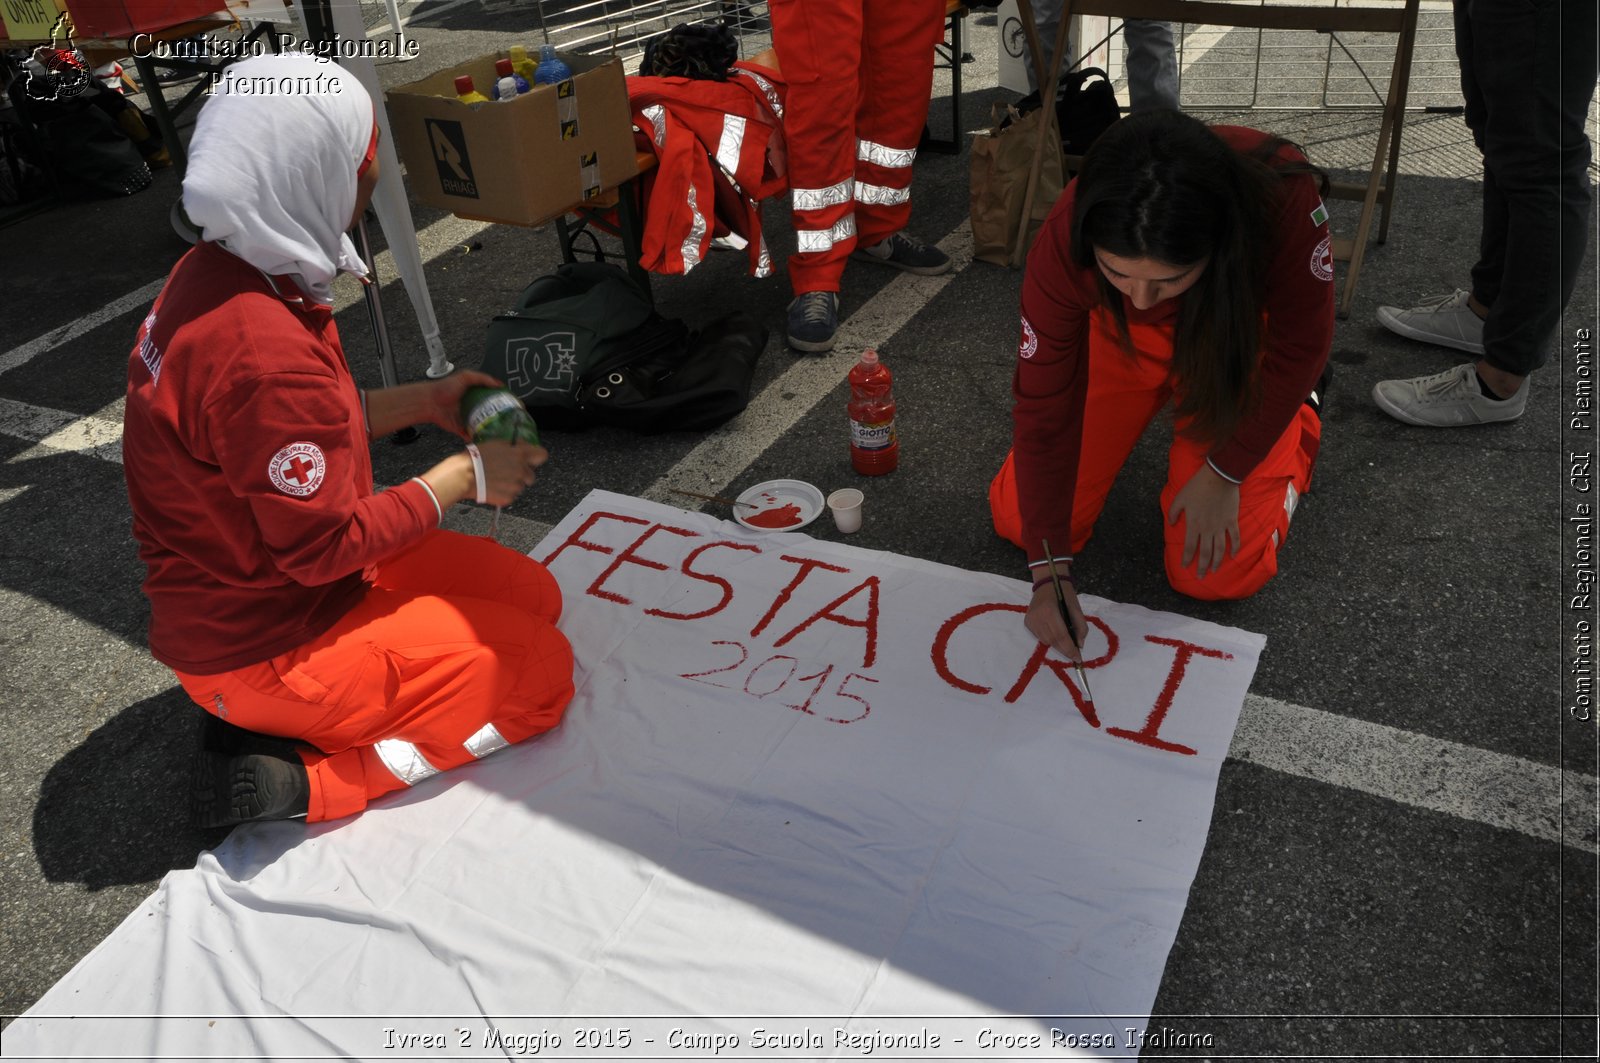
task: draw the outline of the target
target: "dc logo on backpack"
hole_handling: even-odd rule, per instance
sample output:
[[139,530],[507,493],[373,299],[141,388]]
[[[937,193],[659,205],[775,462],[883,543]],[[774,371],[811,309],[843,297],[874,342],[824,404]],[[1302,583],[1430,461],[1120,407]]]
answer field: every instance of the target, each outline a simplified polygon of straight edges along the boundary
[[528,337],[516,337],[506,341],[504,359],[504,380],[511,389],[526,400],[544,393],[554,396],[567,395],[576,391],[577,338],[575,333],[567,331]]

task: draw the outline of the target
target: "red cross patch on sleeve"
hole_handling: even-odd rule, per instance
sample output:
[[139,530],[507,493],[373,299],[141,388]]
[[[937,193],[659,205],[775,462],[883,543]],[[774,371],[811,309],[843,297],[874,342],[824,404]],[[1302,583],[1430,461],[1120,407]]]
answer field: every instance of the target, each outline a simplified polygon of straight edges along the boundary
[[309,442],[302,441],[289,444],[275,453],[269,462],[268,475],[273,485],[282,493],[296,497],[307,497],[315,493],[323,482],[326,470],[324,454],[319,447]]
[[1334,276],[1334,264],[1331,248],[1331,237],[1325,235],[1312,253],[1310,260],[1310,269],[1313,275],[1322,281],[1332,281]]
[[1019,356],[1024,359],[1031,359],[1037,351],[1038,345],[1038,338],[1028,319],[1024,315],[1021,319],[1022,336],[1019,346]]

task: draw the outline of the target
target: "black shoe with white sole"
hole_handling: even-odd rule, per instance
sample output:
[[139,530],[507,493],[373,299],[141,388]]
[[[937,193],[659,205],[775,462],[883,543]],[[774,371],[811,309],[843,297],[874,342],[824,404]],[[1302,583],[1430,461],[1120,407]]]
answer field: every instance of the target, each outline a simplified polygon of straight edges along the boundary
[[201,751],[195,756],[191,798],[192,817],[197,828],[208,829],[256,821],[305,818],[309,807],[309,776],[304,764],[296,757],[292,760],[266,754],[229,755],[212,751]]

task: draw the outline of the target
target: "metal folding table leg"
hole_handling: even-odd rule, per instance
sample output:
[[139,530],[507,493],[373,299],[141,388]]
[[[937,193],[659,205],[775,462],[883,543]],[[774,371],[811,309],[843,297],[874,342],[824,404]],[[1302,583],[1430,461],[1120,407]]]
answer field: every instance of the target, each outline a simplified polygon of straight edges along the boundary
[[619,225],[626,264],[630,276],[653,301],[649,273],[639,264],[642,253],[642,218],[638,201],[639,187],[638,178],[634,177],[623,183],[618,190],[618,209]]
[[156,67],[149,55],[134,55],[133,59],[157,126],[163,138],[177,174],[180,178],[185,174],[187,158],[185,147],[176,127],[173,115],[165,99],[157,77]]

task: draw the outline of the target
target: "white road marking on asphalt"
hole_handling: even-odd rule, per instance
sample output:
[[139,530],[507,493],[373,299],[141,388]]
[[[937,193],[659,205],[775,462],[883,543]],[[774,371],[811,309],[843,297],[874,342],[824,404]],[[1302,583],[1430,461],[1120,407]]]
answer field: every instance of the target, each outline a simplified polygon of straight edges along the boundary
[[1296,776],[1509,830],[1592,853],[1600,852],[1596,836],[1597,778],[1512,756],[1251,694],[1247,696],[1228,756]]
[[409,13],[402,16],[402,24],[408,26],[414,23],[422,23],[436,18],[466,4],[475,2],[481,5],[483,0],[450,0],[436,7],[431,7],[425,11]]
[[902,273],[840,323],[834,352],[824,356],[800,355],[781,349],[776,356],[794,359],[789,369],[767,384],[737,420],[712,433],[641,494],[644,498],[677,506],[683,499],[672,492],[674,488],[718,495],[756,459],[842,381],[860,350],[883,345],[920,311],[971,261],[972,245],[970,222],[964,221],[937,245],[953,260],[950,272],[933,277]]
[[[469,242],[474,237],[492,227],[493,223],[464,219],[447,214],[416,233],[422,261],[427,264]],[[386,248],[375,255],[377,274],[382,284],[399,283],[401,292],[405,290],[391,252]],[[342,284],[336,289],[334,304],[336,314],[362,301],[361,287],[357,284]]]
[[[40,354],[66,343],[132,310],[141,308],[153,302],[165,281],[164,276],[100,308],[40,336],[0,356],[0,373],[7,372],[29,362]],[[130,348],[134,337],[130,335],[127,342]]]
[[[0,397],[0,434],[37,444],[9,458],[7,464],[69,452],[81,453],[117,464],[121,464],[121,399],[86,417],[37,406]],[[115,419],[104,416],[109,410]]]
[[125,397],[120,397],[104,407],[49,434],[39,441],[39,446],[18,454],[13,460],[25,460],[33,456],[35,450],[42,449],[49,451],[91,452],[98,455],[101,450],[106,450],[109,460],[121,463],[120,445]]

